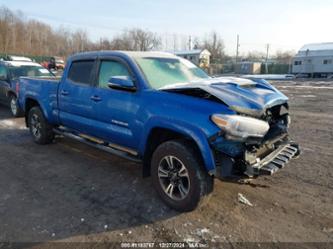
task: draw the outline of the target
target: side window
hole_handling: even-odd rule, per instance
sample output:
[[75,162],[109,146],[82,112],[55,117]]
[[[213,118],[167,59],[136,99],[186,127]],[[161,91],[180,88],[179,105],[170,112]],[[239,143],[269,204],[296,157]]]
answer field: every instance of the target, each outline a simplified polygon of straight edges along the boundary
[[0,66],[0,79],[2,80],[7,79],[7,71],[5,66],[1,65]]
[[102,61],[100,65],[98,80],[99,87],[105,88],[109,87],[107,85],[111,77],[118,76],[126,76],[131,77],[131,76],[127,68],[123,63],[116,61]]
[[70,68],[68,75],[68,79],[72,80],[73,82],[85,84],[90,84],[91,82],[91,78],[94,65],[94,61],[92,60],[88,60],[86,61],[77,61],[73,62]]

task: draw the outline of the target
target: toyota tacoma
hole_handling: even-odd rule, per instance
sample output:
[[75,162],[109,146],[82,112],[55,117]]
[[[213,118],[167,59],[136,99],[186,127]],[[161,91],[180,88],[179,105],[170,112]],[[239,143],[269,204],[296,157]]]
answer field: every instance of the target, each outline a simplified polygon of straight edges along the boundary
[[20,79],[18,96],[20,106],[25,112],[27,125],[35,142],[39,144],[50,144],[57,135],[69,137],[102,150],[142,164],[144,177],[151,176],[154,187],[161,198],[171,208],[181,211],[191,211],[204,202],[213,190],[214,177],[221,180],[239,177],[255,178],[261,175],[272,175],[287,164],[289,160],[297,157],[300,152],[298,145],[288,135],[290,120],[288,109],[288,98],[266,81],[227,77],[212,78],[191,62],[171,54],[159,52],[139,52],[101,51],[76,54],[69,58],[60,81],[25,78]]

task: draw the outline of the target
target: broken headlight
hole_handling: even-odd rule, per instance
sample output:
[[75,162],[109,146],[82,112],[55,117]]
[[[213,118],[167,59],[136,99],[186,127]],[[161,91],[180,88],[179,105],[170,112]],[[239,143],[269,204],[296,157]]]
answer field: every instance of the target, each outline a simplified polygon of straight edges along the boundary
[[225,132],[226,138],[231,140],[244,141],[248,138],[263,138],[267,133],[270,127],[268,123],[264,121],[253,118],[236,115],[228,115],[214,114],[211,118],[214,123]]

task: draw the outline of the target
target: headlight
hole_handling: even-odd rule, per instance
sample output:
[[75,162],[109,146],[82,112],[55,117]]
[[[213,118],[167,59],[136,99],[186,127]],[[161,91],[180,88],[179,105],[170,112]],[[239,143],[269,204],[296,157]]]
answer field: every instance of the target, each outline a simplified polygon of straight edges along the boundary
[[264,137],[267,133],[270,127],[268,123],[254,118],[247,117],[235,115],[226,115],[214,114],[211,119],[214,123],[225,132],[228,139],[243,141],[250,137],[256,138],[260,138]]

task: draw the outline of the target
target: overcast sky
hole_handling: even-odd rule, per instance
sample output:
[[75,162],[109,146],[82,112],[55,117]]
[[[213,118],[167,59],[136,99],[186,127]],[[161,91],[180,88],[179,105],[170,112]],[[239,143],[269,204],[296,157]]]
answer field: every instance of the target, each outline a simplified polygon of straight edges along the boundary
[[208,0],[204,1],[196,0],[96,0],[28,0],[0,0],[0,4],[8,7],[13,10],[21,10],[29,18],[35,18],[50,24],[55,28],[61,25],[74,29],[80,28],[87,31],[91,38],[96,41],[100,37],[112,37],[127,28],[138,27],[156,32],[163,36],[164,43],[167,39],[169,47],[174,34],[184,38],[191,35],[203,37],[213,30],[221,34],[225,42],[227,52],[235,55],[236,45],[236,35],[240,34],[241,54],[250,50],[264,51],[267,43],[271,44],[272,50],[298,50],[304,43],[321,42],[333,42],[333,33],[331,29],[333,5],[333,0]]

